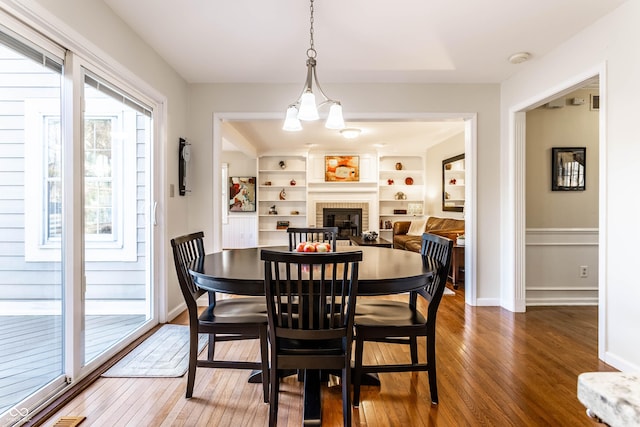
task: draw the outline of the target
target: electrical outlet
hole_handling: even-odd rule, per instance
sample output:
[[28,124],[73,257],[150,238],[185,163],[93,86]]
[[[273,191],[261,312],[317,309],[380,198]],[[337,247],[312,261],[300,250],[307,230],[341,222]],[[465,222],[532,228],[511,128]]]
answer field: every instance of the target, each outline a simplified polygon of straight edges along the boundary
[[585,265],[581,266],[580,267],[580,278],[587,278],[588,276],[588,266],[583,266]]

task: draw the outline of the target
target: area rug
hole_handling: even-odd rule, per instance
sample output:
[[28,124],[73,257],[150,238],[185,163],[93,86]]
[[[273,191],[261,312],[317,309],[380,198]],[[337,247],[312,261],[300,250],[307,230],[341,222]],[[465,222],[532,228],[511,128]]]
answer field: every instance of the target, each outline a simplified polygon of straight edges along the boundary
[[[189,343],[189,326],[166,324],[159,329],[103,374],[102,377],[181,377],[188,371]],[[199,352],[203,350],[207,343],[207,335],[200,333],[199,342]]]
[[445,296],[451,296],[456,295],[454,291],[450,289],[445,287],[443,294]]

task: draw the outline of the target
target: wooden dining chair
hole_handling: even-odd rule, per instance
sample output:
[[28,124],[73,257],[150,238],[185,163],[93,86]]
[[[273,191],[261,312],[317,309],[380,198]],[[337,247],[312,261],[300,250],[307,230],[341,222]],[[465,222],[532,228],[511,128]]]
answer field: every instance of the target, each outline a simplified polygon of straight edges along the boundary
[[[278,370],[305,370],[305,382],[311,370],[341,370],[344,426],[351,426],[350,386],[351,382],[351,353],[353,333],[353,322],[358,286],[358,264],[362,259],[362,251],[331,253],[296,253],[262,249],[261,258],[264,262],[264,280],[269,324],[270,358],[270,402],[269,425],[274,427],[277,423],[279,382]],[[297,300],[297,310],[292,309],[292,300]]]
[[[190,334],[190,346],[186,398],[192,397],[195,379],[196,367],[244,369],[262,370],[263,400],[268,403],[268,349],[266,305],[263,297],[242,297],[217,300],[214,292],[209,292],[209,306],[199,315],[197,301],[206,291],[197,287],[188,270],[191,263],[199,257],[205,256],[202,231],[171,239],[171,243],[178,280],[188,311]],[[215,342],[260,339],[261,362],[222,360],[215,360]],[[209,340],[207,359],[198,359],[198,334],[208,334]]]
[[[427,371],[432,403],[438,404],[435,345],[436,315],[445,287],[451,260],[453,241],[433,234],[423,233],[421,243],[422,262],[435,263],[436,275],[420,290],[411,292],[407,302],[380,299],[360,300],[356,309],[355,324],[354,376],[353,380],[354,388],[353,404],[357,407],[360,401],[360,388],[363,374],[369,373]],[[365,341],[409,345],[411,363],[396,364],[363,365],[363,349]],[[426,362],[420,362],[418,358],[417,337],[426,337]],[[424,298],[428,304],[426,315],[417,309],[417,296]]]
[[337,243],[338,227],[323,227],[309,228],[289,227],[287,231],[289,239],[289,250],[296,250],[298,244],[302,242],[326,242],[331,244],[332,251],[335,252]]

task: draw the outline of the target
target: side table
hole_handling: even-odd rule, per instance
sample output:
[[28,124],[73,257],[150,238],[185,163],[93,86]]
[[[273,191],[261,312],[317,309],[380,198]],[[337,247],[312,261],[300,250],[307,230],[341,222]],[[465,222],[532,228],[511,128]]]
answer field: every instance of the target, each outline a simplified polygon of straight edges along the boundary
[[[450,276],[454,289],[458,289],[458,283],[461,279],[461,277],[464,278],[464,267],[465,247],[454,244],[452,252],[451,268],[451,272]],[[462,267],[462,275],[459,273]]]

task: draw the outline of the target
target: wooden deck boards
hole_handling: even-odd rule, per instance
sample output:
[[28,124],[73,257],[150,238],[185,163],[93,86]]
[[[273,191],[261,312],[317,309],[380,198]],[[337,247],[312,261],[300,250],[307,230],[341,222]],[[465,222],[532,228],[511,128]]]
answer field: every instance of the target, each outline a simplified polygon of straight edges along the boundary
[[[33,315],[31,316],[0,316],[0,413],[4,412],[12,406],[61,374],[63,368],[61,316],[49,315]],[[91,315],[86,317],[86,360],[90,361],[103,351],[120,340],[123,336],[145,321],[145,315]]]

